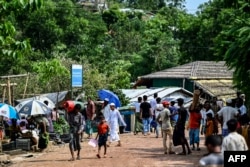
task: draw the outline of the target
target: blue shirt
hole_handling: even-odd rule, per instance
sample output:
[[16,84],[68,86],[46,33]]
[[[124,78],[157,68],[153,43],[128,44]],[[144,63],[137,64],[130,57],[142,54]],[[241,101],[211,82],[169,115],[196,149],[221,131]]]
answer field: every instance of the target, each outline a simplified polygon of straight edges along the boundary
[[169,118],[173,121],[177,121],[178,119],[178,111],[177,107],[173,106],[170,106],[169,109],[171,114],[175,114],[175,113],[177,114],[172,116]]

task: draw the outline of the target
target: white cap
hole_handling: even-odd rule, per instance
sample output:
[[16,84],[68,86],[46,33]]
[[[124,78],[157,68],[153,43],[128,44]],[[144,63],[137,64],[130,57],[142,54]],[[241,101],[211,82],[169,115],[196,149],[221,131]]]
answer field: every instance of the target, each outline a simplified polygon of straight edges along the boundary
[[231,104],[232,103],[232,99],[228,99],[227,98],[226,103]]
[[115,106],[115,104],[114,103],[110,103],[110,106]]
[[109,100],[110,99],[106,98],[103,100],[109,102]]

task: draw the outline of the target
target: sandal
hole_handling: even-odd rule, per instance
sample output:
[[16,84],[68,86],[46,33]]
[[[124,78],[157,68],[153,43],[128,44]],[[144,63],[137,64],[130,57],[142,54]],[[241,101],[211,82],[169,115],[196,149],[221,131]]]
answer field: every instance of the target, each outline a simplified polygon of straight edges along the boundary
[[200,151],[202,149],[198,148],[197,147],[197,151]]
[[76,156],[78,157],[75,159],[80,160],[80,156]]
[[105,153],[104,158],[107,158],[107,155]]
[[101,158],[99,154],[95,155],[100,159]]

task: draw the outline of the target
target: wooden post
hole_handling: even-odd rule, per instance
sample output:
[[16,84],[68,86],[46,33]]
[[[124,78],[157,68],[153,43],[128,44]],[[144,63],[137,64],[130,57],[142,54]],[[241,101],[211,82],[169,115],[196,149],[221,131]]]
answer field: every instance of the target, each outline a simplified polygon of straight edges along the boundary
[[14,104],[14,97],[15,95],[14,90],[14,86],[11,85],[10,89],[11,87],[11,93],[12,97],[11,95],[12,106],[14,106],[15,102]]
[[[12,75],[4,76],[0,76],[0,79],[7,79],[7,84],[6,85],[8,89],[8,99],[10,106],[12,104],[11,97],[11,86],[13,86],[17,85],[15,84],[17,83],[13,83],[13,85],[12,84],[11,82],[10,84],[10,78],[16,78],[21,77],[28,76],[28,74],[22,74],[18,75]],[[3,99],[5,99],[5,94],[3,95]],[[1,86],[5,86],[5,84],[1,84]],[[5,91],[3,92],[5,93]]]

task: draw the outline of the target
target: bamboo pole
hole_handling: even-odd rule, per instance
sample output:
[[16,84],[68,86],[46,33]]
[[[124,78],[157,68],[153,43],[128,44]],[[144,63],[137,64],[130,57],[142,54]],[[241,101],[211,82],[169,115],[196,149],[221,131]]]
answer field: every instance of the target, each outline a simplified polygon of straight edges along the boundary
[[6,93],[6,87],[4,85],[3,90],[3,96],[2,101],[4,104]]
[[26,81],[23,95],[23,100],[26,94],[27,87],[29,78],[29,72],[26,79]]
[[14,78],[26,76],[29,74],[21,74],[19,75],[12,75],[4,76],[0,76],[1,79],[5,79],[8,78],[6,79],[10,78]]
[[10,79],[8,76],[7,81],[8,95],[8,101],[10,105],[12,105],[11,98],[11,90],[10,86],[11,88],[10,83]]

